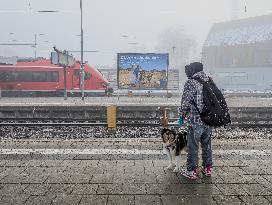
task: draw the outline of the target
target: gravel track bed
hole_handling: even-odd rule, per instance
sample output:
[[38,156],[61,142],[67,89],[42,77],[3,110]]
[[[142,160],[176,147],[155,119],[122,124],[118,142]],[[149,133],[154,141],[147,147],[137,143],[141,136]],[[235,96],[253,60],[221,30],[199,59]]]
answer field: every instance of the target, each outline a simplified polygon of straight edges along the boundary
[[[102,126],[83,127],[73,126],[66,127],[64,126],[39,126],[35,127],[15,126],[2,126],[0,129],[0,139],[77,139],[100,138],[153,138],[160,137],[160,133],[161,127],[148,126],[140,127],[124,126],[118,127],[115,134],[109,134],[106,127]],[[272,139],[272,128],[216,128],[213,132],[213,138],[218,139]]]

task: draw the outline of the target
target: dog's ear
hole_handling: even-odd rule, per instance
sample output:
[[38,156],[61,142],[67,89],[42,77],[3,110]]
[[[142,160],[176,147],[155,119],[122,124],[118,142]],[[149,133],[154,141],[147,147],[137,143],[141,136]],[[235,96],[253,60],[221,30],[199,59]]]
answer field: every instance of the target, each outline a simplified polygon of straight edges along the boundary
[[161,137],[164,144],[166,141],[163,135]]
[[174,137],[172,138],[175,140],[177,136],[176,137],[176,132],[173,130],[169,130],[169,134]]
[[161,132],[161,137],[163,141],[164,144],[165,142],[164,132],[165,133],[166,133],[166,129],[164,128]]

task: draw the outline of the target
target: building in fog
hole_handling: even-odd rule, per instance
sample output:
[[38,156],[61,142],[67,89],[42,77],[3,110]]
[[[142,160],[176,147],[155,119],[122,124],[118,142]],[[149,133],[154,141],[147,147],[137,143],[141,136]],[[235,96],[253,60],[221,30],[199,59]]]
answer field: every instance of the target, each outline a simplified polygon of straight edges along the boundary
[[265,15],[267,16],[262,16],[243,19],[220,23],[214,24],[209,33],[203,47],[202,56],[202,60],[205,67],[208,72],[214,79],[221,89],[236,91],[272,91],[272,15]]

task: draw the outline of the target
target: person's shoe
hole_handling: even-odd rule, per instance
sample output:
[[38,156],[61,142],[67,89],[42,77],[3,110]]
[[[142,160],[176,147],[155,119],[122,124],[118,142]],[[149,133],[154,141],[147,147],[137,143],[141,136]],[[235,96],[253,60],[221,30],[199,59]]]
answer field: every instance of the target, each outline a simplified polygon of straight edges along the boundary
[[181,173],[182,175],[189,179],[195,180],[196,178],[197,180],[197,174],[196,169],[192,171],[182,170]]
[[208,165],[210,166],[205,167],[207,168],[202,168],[201,170],[202,172],[205,176],[210,177],[212,174],[212,170],[213,170],[212,166]]

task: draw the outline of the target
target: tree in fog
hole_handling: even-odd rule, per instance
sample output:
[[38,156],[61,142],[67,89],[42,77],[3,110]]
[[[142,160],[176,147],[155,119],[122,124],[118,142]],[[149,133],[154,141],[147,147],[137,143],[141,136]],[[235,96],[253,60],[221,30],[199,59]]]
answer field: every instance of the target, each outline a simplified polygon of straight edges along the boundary
[[159,35],[158,39],[157,52],[168,52],[169,54],[169,60],[170,66],[174,67],[184,65],[184,63],[188,63],[191,59],[193,52],[196,52],[196,41],[195,37],[187,33],[184,27],[180,26],[176,27],[174,27],[168,28],[162,31]]

